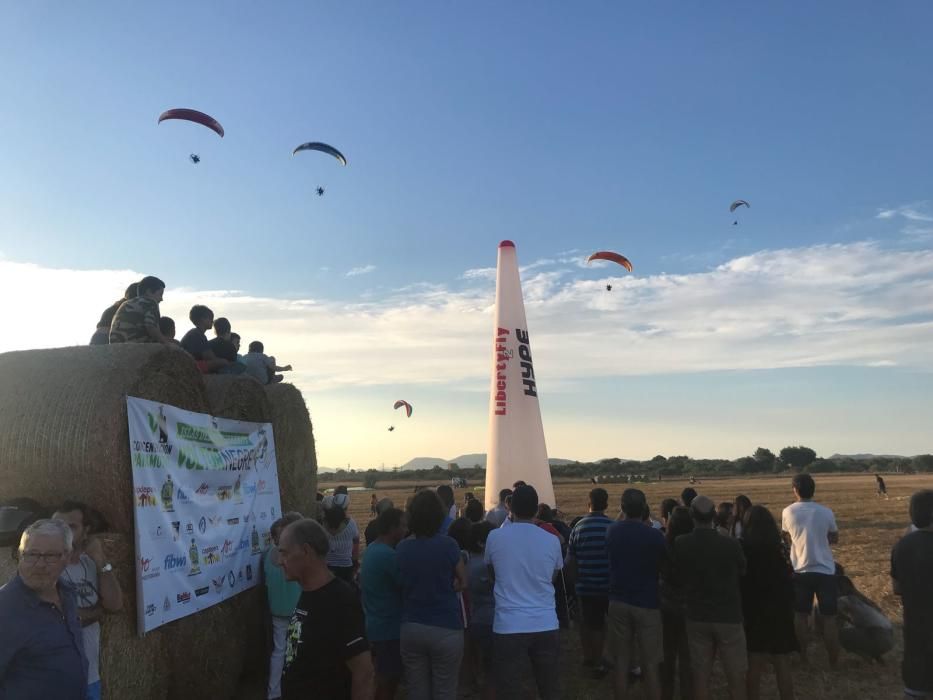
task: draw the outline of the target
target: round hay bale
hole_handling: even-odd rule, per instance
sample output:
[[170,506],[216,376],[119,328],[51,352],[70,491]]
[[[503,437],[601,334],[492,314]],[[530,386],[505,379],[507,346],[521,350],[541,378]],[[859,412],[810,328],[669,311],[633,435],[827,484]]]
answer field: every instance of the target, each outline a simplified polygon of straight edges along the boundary
[[274,384],[264,387],[272,410],[272,420],[278,470],[278,476],[283,512],[296,511],[313,518],[317,511],[315,495],[317,486],[317,465],[313,429],[309,413],[301,392],[291,384]]
[[220,375],[206,375],[204,379],[212,416],[260,423],[271,422],[271,410],[268,399],[262,385],[254,379],[248,376]]
[[115,532],[132,534],[134,520],[132,479],[125,397],[129,395],[162,402],[193,411],[209,413],[206,389],[194,362],[187,353],[153,344],[125,344],[0,353],[0,498],[28,496],[46,504],[56,504],[66,498],[79,499],[102,512]]
[[171,676],[168,680],[170,698],[233,698],[239,687],[265,675],[268,661],[264,615],[264,589],[261,585],[243,592],[228,600],[192,615],[170,623],[161,629],[165,634]]
[[120,700],[133,697],[149,700],[166,700],[174,696],[170,695],[170,669],[168,665],[167,636],[164,629],[160,628],[140,638],[137,631],[135,547],[132,537],[111,533],[106,533],[100,536],[107,558],[112,564],[123,593],[123,608],[121,612],[105,615],[101,624],[101,646],[100,665],[102,684],[102,695],[105,700]]

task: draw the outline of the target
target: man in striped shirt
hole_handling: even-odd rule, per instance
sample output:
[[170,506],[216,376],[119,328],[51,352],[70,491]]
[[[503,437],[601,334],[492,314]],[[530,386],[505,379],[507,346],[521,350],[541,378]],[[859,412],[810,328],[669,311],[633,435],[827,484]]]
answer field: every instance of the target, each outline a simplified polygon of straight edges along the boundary
[[571,533],[568,550],[568,562],[576,563],[577,577],[575,588],[581,613],[581,640],[584,666],[596,667],[596,674],[602,676],[608,671],[602,658],[608,609],[609,575],[609,565],[607,545],[607,530],[613,521],[604,514],[608,504],[608,493],[603,488],[594,488],[589,495],[589,513],[578,522]]

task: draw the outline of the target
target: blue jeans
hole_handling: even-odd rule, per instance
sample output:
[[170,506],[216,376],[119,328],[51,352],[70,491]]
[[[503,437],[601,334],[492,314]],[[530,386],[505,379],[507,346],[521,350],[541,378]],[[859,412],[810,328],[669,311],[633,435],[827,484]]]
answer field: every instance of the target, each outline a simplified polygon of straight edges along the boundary
[[88,685],[87,688],[87,700],[101,700],[101,683],[98,679],[98,681]]

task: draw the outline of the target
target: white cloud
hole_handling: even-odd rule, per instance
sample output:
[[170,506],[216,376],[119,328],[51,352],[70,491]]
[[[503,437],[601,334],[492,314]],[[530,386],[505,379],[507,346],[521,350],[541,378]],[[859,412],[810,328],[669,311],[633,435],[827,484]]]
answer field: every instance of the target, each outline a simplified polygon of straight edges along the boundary
[[462,279],[469,280],[496,280],[496,267],[488,267],[486,268],[475,268],[466,270],[461,276]]
[[372,264],[367,265],[353,268],[346,273],[346,277],[350,277],[363,275],[368,274],[372,272],[376,269],[376,266]]
[[916,203],[902,205],[891,209],[879,209],[876,215],[877,219],[891,219],[899,217],[914,222],[933,222],[933,213],[930,213],[929,202],[925,201],[915,202]]
[[[586,279],[574,265],[525,275],[523,284],[536,367],[542,380],[565,386],[589,377],[839,365],[933,369],[933,250],[892,251],[872,242],[766,251],[735,258],[705,273]],[[275,298],[228,290],[168,289],[163,309],[184,333],[188,308],[197,301],[229,317],[245,342],[259,338],[279,360],[297,367],[292,377],[303,389],[318,390],[350,386],[437,384],[460,388],[483,387],[487,379],[494,294],[488,276],[473,275],[465,289],[454,291],[444,284],[414,285],[377,299],[362,301]],[[127,281],[140,277],[138,271],[65,271],[0,259],[0,324],[9,331],[0,338],[0,351],[87,343],[101,310],[120,295]],[[605,280],[612,278],[614,291],[604,291]],[[55,324],[37,321],[55,317]]]

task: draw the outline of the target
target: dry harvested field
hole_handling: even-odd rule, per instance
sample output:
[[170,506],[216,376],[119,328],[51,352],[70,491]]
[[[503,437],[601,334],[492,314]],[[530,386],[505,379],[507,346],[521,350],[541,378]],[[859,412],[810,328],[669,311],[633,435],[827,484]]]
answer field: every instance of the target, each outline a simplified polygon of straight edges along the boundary
[[[874,477],[867,475],[816,475],[816,499],[834,510],[840,530],[840,543],[835,549],[836,559],[845,566],[858,588],[878,603],[897,625],[898,647],[890,653],[884,666],[869,664],[851,655],[844,655],[840,670],[831,673],[827,669],[825,654],[817,645],[812,649],[813,669],[808,671],[798,669],[795,674],[797,697],[802,699],[847,700],[858,698],[892,699],[900,697],[900,632],[901,608],[890,584],[888,560],[891,548],[909,523],[907,510],[909,495],[921,488],[933,488],[933,476],[886,475],[889,499],[876,497]],[[743,492],[755,503],[767,505],[778,519],[782,509],[793,500],[789,477],[765,478],[704,479],[694,486],[701,493],[719,501],[732,499]],[[562,668],[563,697],[574,700],[612,697],[608,681],[593,681],[580,673],[576,632],[572,630],[563,636],[564,662]],[[589,482],[569,481],[555,483],[559,507],[568,520],[586,511],[587,495],[592,486]],[[663,498],[676,497],[687,484],[686,480],[673,480],[639,485],[648,495],[652,510],[656,513]],[[377,496],[391,498],[401,507],[413,491],[413,484],[397,485],[387,481],[385,487],[376,487]],[[370,492],[354,492],[351,497],[351,514],[363,527],[368,522]],[[624,484],[607,484],[611,507],[617,508]],[[763,698],[778,698],[772,681],[766,677],[763,687]],[[728,697],[721,685],[713,695],[718,698]],[[464,490],[457,489],[457,499],[462,502]]]

